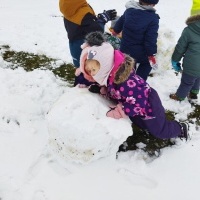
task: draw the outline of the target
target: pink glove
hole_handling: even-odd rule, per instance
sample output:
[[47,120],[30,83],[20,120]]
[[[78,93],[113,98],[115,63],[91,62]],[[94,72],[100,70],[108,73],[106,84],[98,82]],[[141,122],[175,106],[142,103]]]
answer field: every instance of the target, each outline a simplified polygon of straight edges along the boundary
[[153,54],[153,56],[150,56],[148,57],[151,67],[155,70],[159,69],[158,68],[157,61],[156,63],[156,58]]
[[109,107],[111,108],[106,114],[107,117],[110,117],[116,119],[125,118],[126,116],[126,115],[123,110],[122,107],[122,106],[123,105],[119,104],[115,107]]

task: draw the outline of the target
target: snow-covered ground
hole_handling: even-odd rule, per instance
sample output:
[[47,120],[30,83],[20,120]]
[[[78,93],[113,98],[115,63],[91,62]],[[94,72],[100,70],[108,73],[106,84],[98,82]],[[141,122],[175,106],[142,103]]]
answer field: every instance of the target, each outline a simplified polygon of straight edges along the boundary
[[[57,100],[69,93],[69,97],[78,98],[78,94],[74,96],[70,92],[74,88],[68,88],[66,83],[57,78],[49,71],[35,70],[31,72],[26,72],[21,68],[14,70],[9,69],[0,54],[0,88],[1,94],[0,105],[0,200],[7,200],[119,200],[123,199],[130,200],[136,199],[161,200],[195,200],[199,200],[200,164],[200,135],[195,126],[191,125],[192,140],[188,142],[177,140],[177,145],[162,150],[160,157],[150,162],[140,150],[120,153],[117,160],[114,154],[107,151],[96,159],[91,162],[83,164],[64,159],[53,151],[49,141],[50,136],[55,133],[48,114],[52,112],[52,108],[59,102],[65,107],[65,102]],[[8,45],[14,50],[46,55],[64,62],[72,62],[68,47],[68,42],[57,0],[0,0],[0,46]],[[164,72],[160,70],[154,77],[147,80],[158,92],[165,108],[177,112],[176,120],[184,120],[193,109],[187,100],[180,103],[170,100],[168,96],[171,92],[175,92],[180,80],[180,75],[176,76],[171,69]],[[160,24],[163,30],[172,30],[174,43],[170,43],[171,48],[175,45],[185,25],[184,23],[190,12],[191,0],[162,1],[155,7],[160,16]],[[106,2],[91,0],[89,2],[97,13],[105,9],[116,8],[119,14],[123,14],[125,1],[116,0],[107,0]],[[53,114],[54,123],[60,116],[60,122],[66,122],[64,116],[68,117],[68,126],[76,128],[81,120],[76,112],[70,116]],[[101,148],[113,147],[117,143],[113,140],[102,143]],[[95,99],[91,98],[88,102],[88,109],[93,108]],[[87,118],[87,107],[84,103],[85,107],[75,108],[77,112],[85,110]],[[94,131],[94,138],[93,145],[100,144],[95,134],[100,134]],[[105,116],[101,125],[105,123],[105,127],[114,122],[106,124],[107,120]],[[95,110],[96,115],[102,116],[102,111]],[[122,126],[122,131],[129,131]],[[77,102],[72,100],[72,106]],[[87,146],[87,141],[83,145]],[[87,128],[83,126],[84,131]]]

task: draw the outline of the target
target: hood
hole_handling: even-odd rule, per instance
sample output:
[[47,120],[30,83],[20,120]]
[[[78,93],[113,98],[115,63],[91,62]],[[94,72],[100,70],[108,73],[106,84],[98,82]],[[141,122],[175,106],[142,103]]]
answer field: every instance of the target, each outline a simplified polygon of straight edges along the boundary
[[145,10],[157,11],[151,6],[148,6],[140,5],[139,2],[133,1],[135,0],[132,0],[128,1],[125,5],[126,9],[132,8],[136,9]]
[[187,26],[188,24],[189,29],[190,29],[197,34],[199,34],[200,36],[200,15],[196,15],[189,17],[186,21]]
[[124,62],[122,63],[121,64],[117,70],[114,77],[114,83],[119,84],[123,83],[124,82],[128,79],[130,75],[133,71],[135,66],[135,60],[133,58],[126,54],[124,54]]

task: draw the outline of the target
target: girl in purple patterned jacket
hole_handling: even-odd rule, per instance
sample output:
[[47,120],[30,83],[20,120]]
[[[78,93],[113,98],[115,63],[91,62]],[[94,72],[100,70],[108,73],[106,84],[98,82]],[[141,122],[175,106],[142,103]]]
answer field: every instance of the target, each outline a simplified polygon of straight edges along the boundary
[[[156,137],[163,139],[176,138],[176,137],[188,139],[189,137],[187,123],[167,120],[165,115],[165,111],[163,107],[160,99],[156,91],[149,86],[147,82],[136,74],[134,69],[135,63],[134,59],[118,50],[114,50],[112,46],[108,43],[103,41],[101,45],[95,45],[89,41],[84,47],[80,59],[80,70],[84,75],[85,78],[90,81],[97,82],[98,84],[91,85],[89,88],[90,91],[95,93],[106,94],[109,98],[113,99],[117,102],[117,106],[109,110],[106,115],[116,119],[122,118],[127,115],[134,124],[150,133]],[[94,39],[93,35],[91,38]]]

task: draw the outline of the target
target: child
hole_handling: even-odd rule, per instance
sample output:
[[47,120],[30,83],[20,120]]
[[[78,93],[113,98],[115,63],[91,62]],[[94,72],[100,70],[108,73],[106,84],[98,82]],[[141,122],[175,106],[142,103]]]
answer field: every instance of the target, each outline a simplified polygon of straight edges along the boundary
[[172,65],[175,71],[179,72],[181,69],[179,61],[183,58],[182,67],[183,71],[181,79],[181,82],[175,94],[170,94],[170,98],[178,101],[182,101],[183,100],[187,97],[191,100],[192,99],[197,99],[198,97],[199,90],[200,86],[200,15],[196,15],[189,17],[186,22],[188,26],[184,29],[180,38],[179,39],[172,56]]
[[159,0],[139,0],[139,2],[135,2],[134,0],[131,0],[126,3],[126,10],[122,16],[118,19],[113,29],[113,35],[118,34],[122,31],[122,36],[120,50],[125,53],[136,59],[136,61],[139,65],[136,71],[136,75],[137,74],[146,80],[152,68],[157,69],[157,65],[155,55],[157,52],[157,42],[159,23],[159,16],[155,12],[154,6],[158,3]]
[[185,123],[180,123],[176,121],[168,121],[165,116],[165,112],[157,92],[146,83],[146,81],[136,74],[134,69],[135,63],[134,59],[118,50],[114,50],[111,44],[103,41],[99,46],[93,44],[93,46],[85,46],[82,52],[80,60],[80,69],[87,80],[96,82],[100,85],[91,85],[89,88],[90,92],[99,93],[108,97],[117,102],[117,106],[109,110],[106,115],[113,118],[117,119],[125,117],[127,115],[133,123],[142,129],[146,130],[156,137],[158,138],[165,139],[178,137],[188,139],[188,125]]
[[[88,4],[86,0],[60,0],[59,2],[60,10],[64,16],[64,23],[67,34],[69,40],[69,44],[70,52],[72,56],[73,60],[73,63],[76,68],[79,67],[80,63],[80,57],[82,49],[79,47],[83,44],[85,36],[89,33],[95,31],[104,31],[104,25],[110,20],[114,20],[117,15],[117,14],[116,10],[109,10],[99,14],[96,16],[94,11],[90,5]],[[77,76],[75,80],[74,86],[78,83],[82,82],[87,85],[91,84],[87,82],[81,74],[78,78]]]

